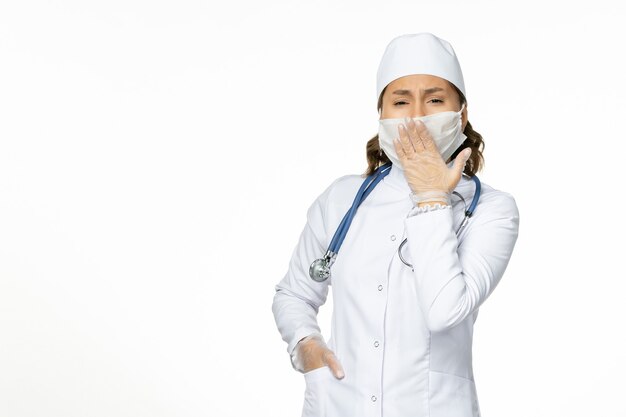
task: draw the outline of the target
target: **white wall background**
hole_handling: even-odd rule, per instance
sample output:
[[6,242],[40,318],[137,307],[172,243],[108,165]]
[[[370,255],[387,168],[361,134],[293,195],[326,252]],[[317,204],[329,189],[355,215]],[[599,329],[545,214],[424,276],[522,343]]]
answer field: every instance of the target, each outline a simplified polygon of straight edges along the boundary
[[[312,200],[336,177],[365,170],[364,145],[377,131],[375,76],[386,43],[399,34],[430,31],[453,43],[465,74],[470,121],[486,140],[484,182],[515,195],[521,215],[519,240],[504,279],[482,308],[475,328],[474,369],[483,417],[623,416],[626,363],[623,182],[625,101],[624,2],[615,1],[438,1],[251,1],[243,2],[110,0],[105,2],[7,0],[0,3],[0,417],[299,416],[305,380],[292,367],[270,310],[275,284],[283,277]],[[332,307],[331,296],[318,317],[327,337]]]

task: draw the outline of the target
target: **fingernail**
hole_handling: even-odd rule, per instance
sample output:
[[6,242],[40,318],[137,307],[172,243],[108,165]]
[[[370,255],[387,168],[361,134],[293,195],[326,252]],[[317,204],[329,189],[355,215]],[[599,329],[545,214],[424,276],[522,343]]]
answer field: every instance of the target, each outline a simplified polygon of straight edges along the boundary
[[345,378],[343,377],[345,376],[343,371],[338,371],[336,377],[337,375],[338,380],[339,379]]

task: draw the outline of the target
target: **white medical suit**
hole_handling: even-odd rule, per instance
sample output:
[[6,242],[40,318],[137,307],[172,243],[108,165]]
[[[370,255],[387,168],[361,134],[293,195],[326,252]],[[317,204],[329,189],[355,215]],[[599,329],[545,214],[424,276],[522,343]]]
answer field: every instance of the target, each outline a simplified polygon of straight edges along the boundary
[[[347,175],[337,179],[313,202],[307,213],[307,222],[292,255],[286,275],[277,285],[272,307],[278,329],[290,354],[299,340],[314,332],[321,332],[316,319],[318,310],[325,302],[331,284],[333,299],[331,335],[327,342],[346,372],[343,380],[336,379],[326,365],[303,374],[306,384],[302,417],[479,417],[480,413],[472,367],[472,348],[473,328],[480,306],[492,292],[504,274],[518,237],[519,215],[515,200],[511,195],[483,183],[479,201],[474,213],[458,237],[455,233],[464,216],[464,206],[458,196],[452,195],[452,209],[438,209],[417,213],[409,196],[411,191],[402,171],[393,166],[391,170],[359,207],[331,270],[331,278],[321,283],[310,279],[309,266],[314,260],[323,256],[336,230],[364,180],[360,175]],[[476,187],[473,181],[463,175],[455,190],[470,204]],[[402,263],[396,251],[405,236],[409,239],[402,252],[414,270]]]

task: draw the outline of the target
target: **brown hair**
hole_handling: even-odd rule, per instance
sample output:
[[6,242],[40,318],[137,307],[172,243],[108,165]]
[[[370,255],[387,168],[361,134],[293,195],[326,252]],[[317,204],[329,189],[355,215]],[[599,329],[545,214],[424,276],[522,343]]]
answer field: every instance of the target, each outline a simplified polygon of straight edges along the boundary
[[[473,129],[469,119],[463,132],[467,137],[463,143],[459,147],[451,156],[451,160],[454,160],[459,153],[464,149],[468,147],[472,149],[472,153],[466,164],[463,172],[471,177],[481,170],[484,165],[484,160],[482,152],[484,148],[484,142],[481,135]],[[391,162],[379,147],[378,133],[371,139],[367,141],[366,148],[366,155],[368,167],[363,176],[370,176],[379,166]],[[462,92],[453,84],[448,81],[451,86],[455,89],[459,96],[461,105],[466,104],[466,99]],[[377,108],[380,112],[382,108],[382,98],[386,89],[386,87],[382,91],[379,98]]]

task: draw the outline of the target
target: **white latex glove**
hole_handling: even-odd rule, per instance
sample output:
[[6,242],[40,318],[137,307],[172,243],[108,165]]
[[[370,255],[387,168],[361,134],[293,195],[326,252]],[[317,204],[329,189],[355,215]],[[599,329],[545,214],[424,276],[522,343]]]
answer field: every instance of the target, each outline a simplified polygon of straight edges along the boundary
[[342,367],[335,355],[333,351],[328,348],[321,334],[317,333],[313,333],[299,341],[294,350],[292,357],[292,363],[295,369],[304,373],[328,365],[335,377],[341,380],[344,376],[344,372]]
[[395,148],[403,168],[408,184],[419,201],[441,201],[449,204],[451,194],[460,180],[466,163],[471,154],[471,149],[467,148],[458,154],[452,167],[448,168],[425,125],[420,121],[416,124],[413,119],[409,119],[406,125],[402,124],[398,127],[400,139],[394,139]]

